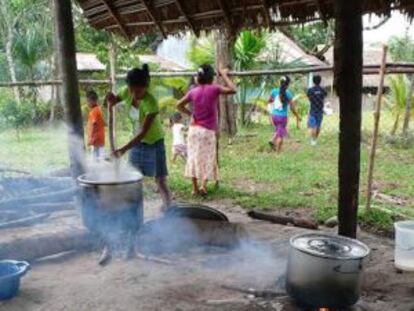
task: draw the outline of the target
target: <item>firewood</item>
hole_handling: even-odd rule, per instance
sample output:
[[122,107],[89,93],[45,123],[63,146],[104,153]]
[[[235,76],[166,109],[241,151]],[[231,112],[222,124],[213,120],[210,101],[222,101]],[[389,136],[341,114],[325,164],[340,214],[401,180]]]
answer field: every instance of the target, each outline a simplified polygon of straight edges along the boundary
[[269,289],[257,290],[253,288],[246,288],[230,285],[222,285],[221,287],[224,289],[236,291],[247,294],[252,295],[258,298],[262,298],[269,299],[273,298],[286,296],[286,293],[284,293],[277,291]]
[[76,194],[77,190],[76,186],[71,188],[63,190],[57,191],[51,193],[31,196],[26,196],[18,198],[6,200],[0,202],[0,210],[9,208],[17,209],[29,204],[42,203],[51,203],[58,202],[74,200],[73,199]]
[[152,256],[144,255],[146,254],[137,253],[136,256],[138,258],[146,261],[150,261],[166,265],[174,265],[174,262],[165,259]]
[[3,223],[0,223],[0,230],[3,229],[7,229],[19,227],[32,225],[48,218],[50,214],[48,213],[44,213],[35,216],[27,217]]
[[76,228],[77,229],[67,230],[63,232],[54,232],[38,234],[25,238],[19,239],[9,240],[5,242],[0,242],[0,260],[12,258],[18,260],[33,261],[33,260],[68,251],[73,250],[89,250],[95,247],[96,240],[93,237],[86,229]]
[[272,223],[284,225],[292,224],[293,226],[309,229],[318,229],[318,225],[315,221],[308,219],[292,217],[279,215],[269,214],[253,210],[247,213],[249,217],[256,219],[268,221]]

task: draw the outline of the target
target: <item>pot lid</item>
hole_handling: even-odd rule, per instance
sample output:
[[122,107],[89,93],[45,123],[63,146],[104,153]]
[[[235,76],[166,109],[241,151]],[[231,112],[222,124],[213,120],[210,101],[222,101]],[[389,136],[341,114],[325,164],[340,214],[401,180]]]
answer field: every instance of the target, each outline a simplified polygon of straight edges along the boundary
[[296,236],[291,239],[291,246],[299,250],[312,255],[336,259],[360,259],[366,257],[369,253],[369,248],[360,241],[340,236],[336,236],[325,234],[312,233],[308,234],[304,234]]

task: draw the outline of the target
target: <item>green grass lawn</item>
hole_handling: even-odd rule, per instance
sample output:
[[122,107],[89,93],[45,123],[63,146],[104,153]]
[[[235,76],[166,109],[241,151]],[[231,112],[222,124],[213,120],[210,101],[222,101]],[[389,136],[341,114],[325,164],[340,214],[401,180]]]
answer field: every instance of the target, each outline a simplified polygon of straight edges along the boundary
[[[229,199],[245,208],[278,209],[311,209],[320,221],[336,214],[337,190],[338,118],[333,116],[326,119],[324,131],[318,145],[314,148],[310,145],[304,122],[302,130],[290,127],[290,138],[286,141],[284,153],[280,155],[270,152],[267,142],[272,134],[272,127],[266,124],[256,125],[240,130],[238,135],[231,145],[227,144],[227,138],[222,138],[220,151],[221,181],[218,191],[211,184],[211,194],[207,200]],[[372,116],[366,113],[363,124],[363,134],[361,176],[361,220],[383,228],[390,228],[395,213],[405,214],[410,217],[414,216],[414,183],[412,177],[414,173],[414,148],[408,149],[393,147],[385,142],[385,135],[389,130],[390,124],[389,116],[385,115],[382,121],[383,130],[378,149],[374,179],[376,186],[381,193],[406,199],[407,203],[400,206],[390,203],[373,200],[374,212],[368,215],[364,213],[367,161],[372,123]],[[64,126],[31,129],[23,132],[19,141],[13,131],[0,133],[0,165],[27,170],[37,174],[43,174],[68,165],[66,134]],[[191,199],[190,181],[183,177],[184,163],[170,164],[170,185],[180,199]],[[122,142],[127,139],[127,133],[122,133],[118,139]],[[170,144],[171,137],[169,132],[166,140]],[[386,213],[377,209],[391,211]]]

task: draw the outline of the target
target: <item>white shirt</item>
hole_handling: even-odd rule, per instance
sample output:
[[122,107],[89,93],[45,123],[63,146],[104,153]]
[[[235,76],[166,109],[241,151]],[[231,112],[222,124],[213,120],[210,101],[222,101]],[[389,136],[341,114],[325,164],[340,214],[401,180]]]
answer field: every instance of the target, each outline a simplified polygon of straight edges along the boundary
[[184,125],[179,123],[175,123],[172,128],[173,138],[173,145],[184,145],[186,144],[184,136]]

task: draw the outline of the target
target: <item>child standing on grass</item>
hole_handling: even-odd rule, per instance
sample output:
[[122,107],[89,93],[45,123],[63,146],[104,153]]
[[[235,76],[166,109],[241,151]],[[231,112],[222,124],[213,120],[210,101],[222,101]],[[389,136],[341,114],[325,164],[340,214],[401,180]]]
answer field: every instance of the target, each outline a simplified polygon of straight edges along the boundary
[[187,147],[185,139],[185,127],[183,123],[183,119],[182,115],[178,112],[173,115],[171,119],[172,123],[172,134],[173,138],[172,147],[172,162],[175,163],[176,159],[179,157],[183,158],[185,162],[187,158]]
[[317,140],[320,134],[321,127],[323,119],[324,109],[324,101],[328,93],[320,86],[321,82],[321,76],[315,75],[313,79],[314,86],[308,89],[307,94],[310,103],[310,107],[308,121],[308,126],[310,131],[311,139],[311,146],[317,146]]
[[91,156],[94,161],[98,161],[104,158],[105,134],[105,123],[104,119],[103,114],[99,105],[97,93],[93,90],[91,90],[86,93],[87,103],[90,110],[88,116],[87,128],[88,138],[88,145],[91,150]]
[[[228,76],[228,69],[223,69],[218,72],[222,77],[225,84],[224,86],[213,83],[215,73],[213,68],[209,65],[203,65],[198,69],[197,82],[197,86],[193,88],[178,102],[177,107],[179,111],[191,117],[191,123],[189,128],[188,141],[188,157],[185,172],[185,176],[192,179],[192,191],[193,195],[207,195],[207,184],[208,180],[213,180],[217,181],[219,177],[217,161],[216,144],[218,125],[219,95],[224,94],[235,94],[237,89]],[[192,112],[188,107],[191,102],[192,106]],[[199,188],[198,181],[201,181],[201,188]]]
[[289,108],[296,117],[297,121],[297,127],[299,128],[301,120],[300,116],[295,108],[295,104],[293,100],[293,95],[288,88],[290,84],[290,79],[288,76],[284,76],[280,81],[280,87],[272,90],[268,105],[269,113],[271,118],[271,122],[274,126],[275,132],[269,144],[274,151],[280,153],[282,149],[284,139],[288,134],[287,128],[288,120],[288,114]]

